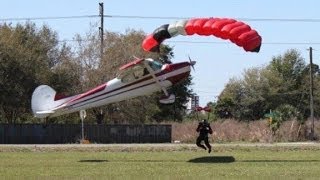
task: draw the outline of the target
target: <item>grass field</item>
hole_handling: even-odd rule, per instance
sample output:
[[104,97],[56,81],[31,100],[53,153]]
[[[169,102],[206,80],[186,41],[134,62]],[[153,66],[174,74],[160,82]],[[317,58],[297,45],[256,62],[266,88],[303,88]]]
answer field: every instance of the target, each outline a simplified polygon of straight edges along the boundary
[[199,177],[207,179],[223,179],[227,178],[240,179],[282,178],[291,179],[318,179],[320,176],[320,148],[288,147],[237,147],[227,148],[221,147],[217,148],[210,154],[201,150],[180,149],[177,151],[171,148],[171,151],[153,151],[149,149],[142,151],[125,151],[119,152],[100,149],[96,151],[92,149],[88,151],[70,150],[56,151],[42,149],[42,150],[19,149],[18,151],[13,149],[2,151],[0,153],[0,171],[1,179],[13,178],[24,179],[33,179],[37,178],[46,179],[49,177],[53,178],[92,179],[198,179]]

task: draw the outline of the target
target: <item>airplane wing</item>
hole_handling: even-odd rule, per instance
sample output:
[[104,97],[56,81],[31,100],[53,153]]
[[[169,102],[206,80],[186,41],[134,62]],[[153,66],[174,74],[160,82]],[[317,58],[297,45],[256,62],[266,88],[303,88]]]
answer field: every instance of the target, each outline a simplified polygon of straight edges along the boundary
[[137,59],[133,61],[120,67],[119,70],[124,70],[135,66],[143,62],[145,59]]

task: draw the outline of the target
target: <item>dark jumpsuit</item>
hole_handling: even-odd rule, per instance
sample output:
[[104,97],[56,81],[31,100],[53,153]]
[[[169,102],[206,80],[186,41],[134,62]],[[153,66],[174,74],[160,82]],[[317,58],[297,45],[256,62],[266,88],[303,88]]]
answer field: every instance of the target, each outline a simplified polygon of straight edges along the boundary
[[212,130],[209,123],[199,123],[198,127],[197,127],[196,131],[199,132],[199,135],[196,141],[196,144],[197,146],[202,148],[206,150],[206,147],[202,144],[201,143],[202,140],[204,140],[204,142],[208,149],[211,150],[211,145],[209,144],[208,137],[208,133],[212,134]]

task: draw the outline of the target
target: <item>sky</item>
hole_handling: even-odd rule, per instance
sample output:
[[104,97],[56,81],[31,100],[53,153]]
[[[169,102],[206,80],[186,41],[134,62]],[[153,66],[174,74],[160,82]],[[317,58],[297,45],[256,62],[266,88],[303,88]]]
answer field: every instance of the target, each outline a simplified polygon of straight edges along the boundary
[[[298,50],[307,63],[309,60],[309,55],[307,50],[311,45],[315,50],[313,53],[314,63],[320,64],[320,30],[320,14],[318,10],[320,6],[320,1],[316,0],[297,1],[289,0],[263,0],[259,1],[255,0],[233,0],[215,1],[211,0],[193,1],[180,1],[166,0],[156,1],[138,0],[132,1],[126,0],[106,0],[102,1],[90,0],[31,0],[27,1],[19,0],[12,0],[8,1],[0,1],[0,19],[13,18],[49,17],[66,16],[99,15],[99,2],[104,2],[104,15],[158,17],[225,17],[239,19],[249,18],[250,19],[258,18],[263,19],[317,19],[313,22],[302,21],[298,22],[280,21],[258,21],[242,20],[247,23],[261,35],[263,44],[259,53],[252,53],[246,52],[241,48],[227,41],[213,37],[187,36],[179,36],[171,40],[178,41],[207,42],[215,42],[213,43],[179,43],[168,40],[164,43],[174,47],[174,57],[173,62],[180,62],[188,60],[188,55],[198,63],[195,66],[195,71],[192,71],[193,81],[192,90],[200,96],[200,106],[205,106],[207,102],[216,100],[216,98],[228,82],[230,78],[241,78],[246,69],[265,66],[271,61],[272,57],[280,55],[293,48]],[[40,26],[44,24],[48,25],[59,34],[60,40],[70,40],[77,34],[83,35],[90,30],[90,24],[100,23],[100,18],[83,18],[79,19],[49,19],[35,20],[34,22]],[[147,33],[152,33],[153,30],[163,24],[167,24],[175,21],[175,19],[159,19],[105,18],[104,25],[105,30],[114,32],[123,33],[128,29],[142,30]]]

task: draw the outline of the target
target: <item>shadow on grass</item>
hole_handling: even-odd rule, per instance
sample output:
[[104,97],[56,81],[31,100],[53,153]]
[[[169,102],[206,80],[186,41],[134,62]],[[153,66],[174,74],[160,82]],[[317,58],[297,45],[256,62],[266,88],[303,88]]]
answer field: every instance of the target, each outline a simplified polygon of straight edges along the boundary
[[289,163],[294,162],[304,162],[302,163],[307,162],[320,162],[320,160],[240,160],[236,162],[264,162],[262,163],[269,162],[291,162]]
[[235,161],[235,158],[232,156],[205,156],[207,157],[202,157],[191,159],[187,162],[198,163],[231,163]]
[[87,163],[87,162],[90,163],[95,163],[108,162],[108,160],[96,160],[90,159],[88,160],[81,160],[77,161],[80,162],[84,163],[82,162]]
[[77,162],[88,163],[94,163],[109,162],[123,162],[128,163],[133,162],[131,163],[144,162],[154,162],[152,163],[157,162],[186,162],[182,160],[181,161],[173,160],[151,160],[153,159],[147,160],[141,160],[133,159],[135,160],[130,159],[126,159],[124,160],[110,160],[112,161],[104,160],[80,160]]
[[[320,162],[320,160],[280,160],[282,159],[276,160],[250,160],[237,160],[237,162],[233,156],[207,156],[205,157],[201,157],[188,160],[187,162],[196,163],[230,163],[234,162],[251,163],[255,163],[253,162],[260,163],[271,163],[275,162],[276,163],[278,162],[287,163],[285,162],[290,163],[295,162],[299,163],[312,162]],[[132,160],[128,159],[126,160],[113,160],[112,162],[184,162],[186,161],[180,160]],[[88,159],[86,160],[80,160],[77,162],[84,163],[98,163],[109,162],[111,161],[106,160],[94,159]]]

